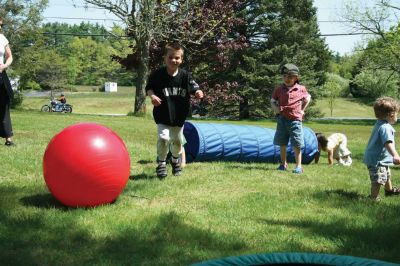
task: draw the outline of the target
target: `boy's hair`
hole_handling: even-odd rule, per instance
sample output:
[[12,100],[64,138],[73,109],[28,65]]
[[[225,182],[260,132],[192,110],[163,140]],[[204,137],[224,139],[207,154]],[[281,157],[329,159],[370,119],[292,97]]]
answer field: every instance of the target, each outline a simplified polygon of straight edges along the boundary
[[184,54],[184,50],[182,46],[178,43],[168,43],[165,47],[164,51],[164,55],[167,55],[168,51],[176,51],[181,50],[182,52],[182,58]]
[[376,100],[373,107],[376,118],[381,119],[385,119],[391,112],[395,112],[398,113],[400,109],[400,106],[398,101],[390,97],[381,97]]
[[317,140],[323,150],[325,150],[327,148],[328,140],[324,134],[322,133],[316,133]]

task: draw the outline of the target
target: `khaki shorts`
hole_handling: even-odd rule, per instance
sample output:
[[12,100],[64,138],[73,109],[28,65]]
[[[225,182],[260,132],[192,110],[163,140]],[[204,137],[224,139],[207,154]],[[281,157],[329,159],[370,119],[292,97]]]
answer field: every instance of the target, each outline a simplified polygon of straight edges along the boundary
[[370,177],[371,183],[375,183],[383,185],[387,183],[388,180],[390,180],[391,176],[390,168],[387,166],[378,166],[376,167],[372,166],[368,166],[369,173]]

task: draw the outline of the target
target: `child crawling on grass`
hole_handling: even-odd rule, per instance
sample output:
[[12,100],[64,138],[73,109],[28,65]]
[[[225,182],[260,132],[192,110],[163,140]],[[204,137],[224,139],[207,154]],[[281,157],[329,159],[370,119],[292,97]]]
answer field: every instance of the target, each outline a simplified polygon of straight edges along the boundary
[[327,152],[328,156],[328,164],[333,165],[335,159],[339,165],[349,166],[352,164],[351,153],[347,146],[347,138],[344,134],[340,133],[334,133],[327,137],[322,133],[315,133],[318,141],[318,149],[319,153],[315,157],[315,163],[318,163],[319,161],[321,151]]

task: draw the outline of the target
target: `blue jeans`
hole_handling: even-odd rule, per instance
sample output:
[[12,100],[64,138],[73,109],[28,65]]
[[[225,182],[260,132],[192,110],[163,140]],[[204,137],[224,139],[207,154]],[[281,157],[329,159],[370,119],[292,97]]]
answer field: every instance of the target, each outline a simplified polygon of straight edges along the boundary
[[297,120],[291,120],[284,117],[283,116],[279,116],[278,118],[276,131],[273,142],[275,146],[276,145],[280,146],[284,145],[288,145],[289,139],[290,141],[292,146],[300,148],[304,146],[304,142],[302,122]]

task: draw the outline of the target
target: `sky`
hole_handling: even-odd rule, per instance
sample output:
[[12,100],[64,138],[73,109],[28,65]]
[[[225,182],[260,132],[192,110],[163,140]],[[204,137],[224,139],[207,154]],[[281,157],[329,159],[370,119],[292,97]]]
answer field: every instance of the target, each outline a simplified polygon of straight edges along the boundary
[[[73,24],[78,24],[83,21],[87,22],[103,24],[107,29],[115,23],[123,26],[114,15],[107,11],[98,8],[92,7],[85,8],[85,4],[83,0],[49,0],[49,5],[43,15],[46,22],[61,22]],[[334,21],[342,20],[341,17],[344,11],[344,2],[350,0],[314,0],[314,4],[317,8],[317,17],[321,34],[339,34],[351,32],[351,28],[346,27],[345,23],[333,22]],[[329,36],[325,37],[326,42],[330,50],[341,55],[350,54],[356,46],[365,42],[366,36],[358,35],[354,35],[352,36]],[[371,0],[364,0],[364,4],[373,1]]]

